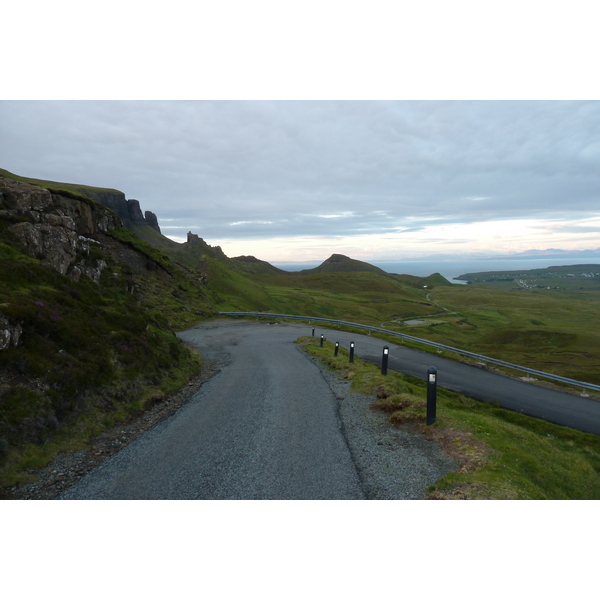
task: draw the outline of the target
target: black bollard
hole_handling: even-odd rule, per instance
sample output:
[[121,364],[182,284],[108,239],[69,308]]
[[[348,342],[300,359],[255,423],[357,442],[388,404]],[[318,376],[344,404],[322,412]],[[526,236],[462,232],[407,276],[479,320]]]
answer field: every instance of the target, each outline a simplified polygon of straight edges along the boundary
[[339,346],[339,342],[336,342],[335,344],[334,357],[336,357],[338,356]]
[[350,342],[350,353],[349,362],[352,363],[354,362],[354,346],[355,346],[354,342]]
[[312,330],[312,337],[314,337],[315,333],[315,328],[313,325]]
[[381,372],[382,375],[387,375],[388,360],[389,354],[389,347],[385,346],[383,349]]
[[430,425],[436,422],[436,405],[437,383],[437,369],[434,367],[429,367],[427,371],[427,409],[426,424]]
[[324,334],[321,334],[320,339],[320,344],[321,348],[323,346],[324,338]]

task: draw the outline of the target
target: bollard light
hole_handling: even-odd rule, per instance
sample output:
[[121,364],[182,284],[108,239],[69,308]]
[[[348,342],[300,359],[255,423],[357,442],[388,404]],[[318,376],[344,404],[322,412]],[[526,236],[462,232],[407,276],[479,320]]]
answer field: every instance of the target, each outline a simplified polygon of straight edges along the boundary
[[338,356],[339,346],[339,342],[336,342],[335,345],[334,353],[334,357],[336,357]]
[[350,355],[349,362],[353,363],[354,361],[354,349],[355,345],[353,341],[351,342],[350,343]]
[[314,337],[315,333],[315,328],[313,325],[312,330],[312,337]]
[[389,354],[389,347],[385,346],[383,349],[381,372],[382,375],[387,375],[388,360]]
[[428,368],[427,375],[427,409],[426,424],[429,425],[433,424],[436,420],[436,406],[437,384],[437,369],[433,366]]
[[321,334],[320,339],[320,344],[321,348],[323,346],[324,338],[324,334]]

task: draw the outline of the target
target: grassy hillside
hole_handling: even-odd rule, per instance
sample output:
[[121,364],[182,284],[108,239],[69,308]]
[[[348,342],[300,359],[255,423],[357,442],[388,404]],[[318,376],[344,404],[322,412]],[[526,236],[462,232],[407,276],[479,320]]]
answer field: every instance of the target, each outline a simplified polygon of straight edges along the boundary
[[429,294],[430,299],[446,309],[441,315],[425,320],[423,324],[404,329],[419,337],[469,350],[518,364],[593,383],[600,383],[600,331],[594,324],[600,309],[600,293],[590,293],[584,297],[542,293],[535,290],[504,290],[473,285],[469,286],[438,287]]
[[278,268],[265,261],[260,260],[253,256],[239,256],[232,259],[238,269],[241,269],[245,274],[253,276],[256,275],[287,275],[288,272]]
[[121,193],[120,191],[109,188],[103,188],[85,185],[59,182],[24,177],[16,175],[4,169],[0,169],[0,177],[4,177],[25,183],[27,183],[48,189],[58,191],[64,191],[81,196],[86,196],[90,191],[91,193],[104,192]]
[[77,283],[59,274],[7,244],[0,242],[0,310],[3,316],[22,325],[23,333],[20,345],[0,351],[0,465],[4,467],[0,475],[0,484],[11,484],[26,477],[24,470],[38,466],[49,458],[43,450],[43,443],[61,438],[77,429],[85,440],[132,413],[140,410],[149,402],[184,385],[189,377],[199,369],[199,359],[178,341],[171,326],[178,312],[171,307],[170,290],[149,289],[141,279],[138,284],[145,288],[141,296],[127,292],[127,283],[131,277],[128,269],[111,260],[111,269],[102,277],[101,286],[84,277]]
[[[16,211],[9,196],[0,196],[0,314],[3,342],[0,352],[0,486],[28,480],[27,470],[42,465],[63,447],[85,442],[113,424],[126,419],[177,390],[200,368],[200,358],[178,340],[174,331],[192,324],[213,310],[211,292],[198,277],[193,277],[160,250],[141,240],[127,229],[113,229],[108,234],[100,232],[79,259],[104,266],[97,282],[82,274],[78,280],[62,275],[40,258],[29,255],[13,233],[13,227],[25,224],[34,228],[35,221],[29,214]],[[63,202],[79,202],[77,194],[61,191]],[[6,338],[8,330],[19,331],[19,338]]]
[[338,254],[333,254],[319,266],[312,269],[303,270],[299,273],[304,274],[333,273],[368,272],[372,272],[384,275],[387,274],[381,269],[368,263],[350,258],[346,256]]
[[255,278],[262,284],[270,300],[270,305],[275,312],[334,318],[375,325],[393,318],[408,318],[435,312],[435,307],[428,302],[424,293],[399,282],[391,277],[373,272],[325,273],[311,274],[290,274],[283,276],[265,276]]

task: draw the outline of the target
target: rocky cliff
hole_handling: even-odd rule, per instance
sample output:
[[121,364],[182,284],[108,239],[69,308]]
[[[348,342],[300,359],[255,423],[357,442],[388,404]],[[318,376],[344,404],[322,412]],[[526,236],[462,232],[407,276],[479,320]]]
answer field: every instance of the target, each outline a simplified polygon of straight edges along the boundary
[[32,185],[0,177],[0,215],[8,225],[4,230],[6,234],[13,237],[26,251],[30,256],[37,258],[61,274],[66,275],[77,282],[84,273],[97,283],[106,264],[104,260],[94,260],[90,255],[90,244],[98,243],[93,237],[100,233],[106,233],[121,226],[120,219],[112,212],[95,202],[70,196],[65,192],[60,194]]
[[134,231],[136,225],[148,225],[160,233],[157,216],[150,211],[145,211],[145,215],[142,213],[139,200],[133,199],[126,200],[125,196],[122,192],[114,191],[97,191],[86,188],[80,188],[79,192],[113,210],[121,219],[125,227]]
[[[198,359],[179,342],[172,329],[190,325],[212,307],[204,273],[183,270],[174,260],[123,227],[123,219],[113,210],[74,191],[55,190],[0,176],[0,488],[5,466],[18,459],[18,449],[27,443],[40,444],[53,438],[55,431],[81,418],[111,419],[114,412],[124,415],[140,410],[146,400],[181,386],[198,367]],[[140,219],[139,203],[125,202],[135,218]],[[104,426],[98,420],[93,427]]]

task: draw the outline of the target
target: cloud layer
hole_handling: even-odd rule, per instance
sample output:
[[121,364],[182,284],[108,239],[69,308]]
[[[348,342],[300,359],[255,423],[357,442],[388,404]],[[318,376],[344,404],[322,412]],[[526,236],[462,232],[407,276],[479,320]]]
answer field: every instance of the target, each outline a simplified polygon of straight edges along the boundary
[[[120,189],[157,214],[164,234],[181,239],[189,229],[212,243],[232,244],[236,239],[273,254],[265,258],[278,259],[275,242],[269,247],[264,240],[313,240],[308,245],[323,258],[323,239],[351,245],[380,247],[377,257],[424,251],[417,243],[420,234],[438,246],[430,251],[437,254],[443,242],[472,252],[483,246],[471,224],[484,223],[486,231],[504,231],[511,222],[536,221],[548,233],[561,231],[564,246],[600,246],[598,224],[600,189],[600,103],[552,101],[421,101],[274,101],[139,101],[0,101],[0,166],[20,175]],[[511,247],[522,250],[544,242],[530,231],[530,238],[523,231]],[[463,236],[451,235],[452,227],[459,227]]]

